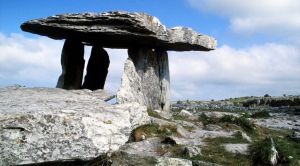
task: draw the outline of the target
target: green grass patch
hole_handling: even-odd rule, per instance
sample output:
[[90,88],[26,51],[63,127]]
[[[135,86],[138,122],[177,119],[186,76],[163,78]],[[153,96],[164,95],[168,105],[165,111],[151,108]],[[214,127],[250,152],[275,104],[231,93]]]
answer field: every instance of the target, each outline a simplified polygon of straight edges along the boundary
[[205,114],[203,113],[199,115],[198,120],[202,122],[204,124],[202,125],[214,124],[218,123],[219,119],[218,118],[210,117],[209,117]]
[[130,141],[139,141],[143,140],[143,137],[147,138],[154,137],[164,137],[173,135],[177,136],[181,136],[179,135],[181,134],[177,133],[177,127],[174,125],[163,125],[159,126],[158,124],[147,124],[138,127],[132,131],[131,137]]
[[245,117],[243,116],[237,117],[230,115],[225,115],[220,118],[210,117],[209,117],[203,113],[199,116],[198,120],[202,122],[205,125],[209,124],[226,123],[234,124],[239,126],[246,132],[251,134],[255,132],[255,127],[254,123],[253,123]]
[[[294,144],[284,139],[276,138],[274,138],[274,146],[278,153],[278,164],[281,165],[292,165],[290,166],[296,165],[297,159],[298,159],[298,155],[296,149],[298,147],[294,147]],[[250,146],[250,155],[253,165],[270,165],[269,161],[272,154],[271,148],[272,146],[271,138],[265,138],[267,139],[261,140],[256,142]]]
[[237,135],[233,136],[235,137],[227,137],[207,138],[203,141],[207,144],[201,148],[202,154],[202,155],[197,156],[190,158],[193,160],[200,160],[219,164],[223,165],[238,166],[249,166],[251,165],[251,161],[249,160],[247,155],[230,153],[231,152],[227,152],[222,144],[229,143],[247,143],[247,141],[243,139],[242,138],[241,136]]

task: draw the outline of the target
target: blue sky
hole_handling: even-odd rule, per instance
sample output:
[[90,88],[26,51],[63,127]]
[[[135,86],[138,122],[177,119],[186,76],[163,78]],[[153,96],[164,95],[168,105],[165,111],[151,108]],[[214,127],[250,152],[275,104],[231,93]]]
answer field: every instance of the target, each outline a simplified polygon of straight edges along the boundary
[[[240,96],[261,95],[268,93],[272,95],[293,94],[300,94],[300,2],[296,0],[254,0],[250,1],[228,0],[130,0],[121,0],[117,1],[107,0],[45,0],[41,1],[33,0],[20,1],[16,0],[5,1],[0,0],[0,86],[5,86],[11,84],[23,84],[27,86],[41,86],[54,87],[60,72],[60,52],[64,41],[57,41],[20,31],[19,27],[21,23],[31,19],[40,18],[63,13],[94,12],[102,12],[116,10],[135,12],[144,12],[157,17],[168,27],[172,27],[180,25],[190,27],[199,32],[215,37],[218,41],[218,49],[211,52],[169,52],[171,77],[172,99],[219,99]],[[123,64],[126,57],[126,50],[115,50],[107,49],[110,55],[111,63],[106,89],[115,92],[119,86]],[[87,48],[85,55],[87,60],[91,48]]]

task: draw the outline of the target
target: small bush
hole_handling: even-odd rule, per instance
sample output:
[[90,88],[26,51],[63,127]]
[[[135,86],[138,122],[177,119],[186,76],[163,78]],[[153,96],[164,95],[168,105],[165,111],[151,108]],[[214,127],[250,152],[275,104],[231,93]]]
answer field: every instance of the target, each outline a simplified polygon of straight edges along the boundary
[[250,153],[251,159],[253,163],[253,165],[270,165],[269,160],[272,152],[271,149],[272,144],[269,137],[266,139],[255,143],[250,146]]
[[251,116],[251,118],[268,118],[272,116],[268,113],[270,112],[264,111],[260,111],[253,113]]
[[151,109],[148,108],[147,111],[148,115],[152,117],[159,118],[161,118],[161,116],[156,112]]
[[139,141],[143,140],[142,137],[142,135],[146,136],[146,138],[153,137],[151,136],[156,136],[158,133],[159,125],[157,124],[148,124],[140,126],[133,130],[132,134],[131,138],[132,137],[131,141]]
[[[266,138],[265,140],[259,141],[255,143],[250,146],[250,155],[254,166],[255,165],[270,165],[269,161],[272,152],[271,149],[272,144],[271,142],[271,138]],[[295,150],[287,141],[280,139],[274,139],[275,149],[277,150],[278,154],[278,164],[292,165],[293,164],[297,161],[297,156]]]
[[281,163],[292,164],[296,162],[297,162],[297,155],[294,147],[288,142],[282,139],[275,139],[275,145],[278,152],[279,158],[279,162]]
[[205,114],[203,112],[200,116],[199,114],[198,120],[202,122],[204,126],[205,125],[210,124],[214,124],[218,123],[219,120],[217,118],[209,117]]
[[246,132],[253,133],[255,129],[255,126],[251,121],[244,117],[237,117],[230,115],[223,115],[225,116],[221,117],[219,121],[225,123],[223,122],[231,123],[235,124],[243,128]]

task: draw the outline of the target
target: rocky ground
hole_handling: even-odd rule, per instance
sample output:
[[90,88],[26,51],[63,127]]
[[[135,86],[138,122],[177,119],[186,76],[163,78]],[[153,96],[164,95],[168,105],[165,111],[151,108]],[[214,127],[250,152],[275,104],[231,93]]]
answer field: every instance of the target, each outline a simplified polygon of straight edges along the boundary
[[[191,104],[183,103],[187,107],[181,108],[176,105],[168,112],[147,109],[134,103],[117,105],[110,105],[104,102],[112,97],[104,91],[98,91],[80,90],[68,91],[60,89],[38,88],[9,87],[0,90],[0,139],[0,165],[84,165],[89,166],[116,165],[155,165],[164,166],[171,165],[198,166],[235,165],[253,165],[253,146],[269,137],[275,140],[274,148],[277,153],[276,162],[280,165],[299,165],[300,151],[300,116],[289,111],[285,112],[275,111],[267,108],[221,109],[215,107],[215,102],[206,102],[206,108],[195,107]],[[286,152],[282,153],[278,141],[286,142],[285,146],[291,148]],[[267,157],[267,163],[271,163]],[[229,106],[224,104],[224,108]]]

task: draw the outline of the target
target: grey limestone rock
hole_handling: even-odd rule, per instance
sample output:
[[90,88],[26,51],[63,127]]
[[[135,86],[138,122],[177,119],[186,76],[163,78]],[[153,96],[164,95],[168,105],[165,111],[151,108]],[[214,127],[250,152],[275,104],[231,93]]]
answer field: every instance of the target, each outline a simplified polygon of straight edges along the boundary
[[[0,89],[0,151],[6,153],[0,153],[0,165],[10,165],[36,163],[54,161],[60,161],[76,159],[87,160],[94,158],[103,153],[117,150],[128,141],[132,129],[143,124],[149,123],[149,118],[145,109],[147,108],[134,103],[130,103],[114,106],[107,105],[102,99],[107,97],[99,98],[100,90],[94,92],[87,90],[75,90],[69,91],[61,89],[41,88],[29,88],[11,87]],[[95,93],[99,95],[90,95]]]
[[201,155],[201,149],[199,147],[195,146],[188,146],[184,148],[183,153],[191,158],[192,157],[199,155]]
[[168,56],[166,52],[162,51],[153,50],[148,48],[141,48],[137,49],[128,49],[129,57],[125,63],[124,72],[122,77],[122,81],[121,86],[117,94],[117,103],[136,102],[146,106],[151,109],[169,110],[170,104],[169,97],[170,99],[170,82],[168,60]]
[[93,45],[97,44],[104,47],[115,48],[146,47],[157,48],[167,50],[186,51],[193,50],[208,51],[216,48],[216,40],[211,37],[198,33],[190,29],[190,28],[176,27],[172,29],[167,29],[156,17],[143,13],[133,13],[118,11],[113,12],[97,13],[88,13],[66,14],[52,16],[42,19],[37,19],[26,22],[21,25],[21,30],[34,33],[56,39],[67,39],[71,37],[79,39],[85,43]]
[[226,151],[233,153],[245,154],[246,155],[248,154],[248,150],[249,144],[223,144],[224,147]]
[[193,115],[193,114],[186,110],[181,110],[179,114],[177,115],[188,117]]

